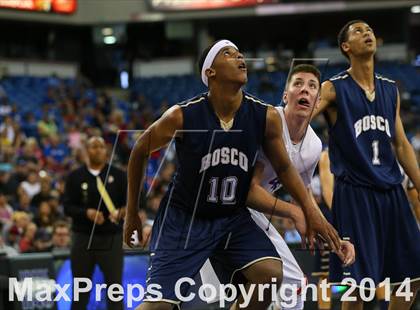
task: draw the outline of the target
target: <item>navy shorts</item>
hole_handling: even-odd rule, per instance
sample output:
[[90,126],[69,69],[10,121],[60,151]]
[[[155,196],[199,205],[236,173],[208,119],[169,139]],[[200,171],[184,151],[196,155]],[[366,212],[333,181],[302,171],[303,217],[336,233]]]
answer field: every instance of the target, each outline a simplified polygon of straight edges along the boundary
[[357,186],[341,181],[335,183],[332,211],[332,222],[342,238],[348,238],[354,244],[356,253],[356,262],[348,268],[342,268],[342,263],[335,254],[331,254],[330,261],[330,282],[341,282],[342,278],[350,277],[354,279],[358,285],[363,278],[372,278],[376,285],[389,277],[391,284],[398,284],[408,277],[412,280],[420,278],[420,231],[408,202],[406,195],[401,185],[395,186],[386,191]]
[[[153,226],[150,247],[150,266],[146,281],[148,285],[156,284],[160,286],[159,290],[163,296],[160,300],[179,305],[179,299],[175,292],[175,286],[178,280],[184,277],[193,279],[208,258],[216,257],[222,260],[234,270],[242,269],[257,261],[270,258],[280,260],[279,255],[270,240],[264,232],[252,219],[248,210],[244,208],[233,216],[209,219],[195,217],[191,226],[191,214],[179,208],[162,205]],[[189,283],[184,283],[180,288],[181,295],[186,297],[190,287]],[[145,301],[151,301],[150,296],[146,295]]]

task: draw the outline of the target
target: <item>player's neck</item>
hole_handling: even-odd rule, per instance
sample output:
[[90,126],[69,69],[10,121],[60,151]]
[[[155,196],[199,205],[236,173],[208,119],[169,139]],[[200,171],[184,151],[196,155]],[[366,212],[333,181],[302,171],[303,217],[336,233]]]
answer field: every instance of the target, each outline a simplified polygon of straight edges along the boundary
[[239,108],[241,104],[243,98],[243,94],[241,89],[238,90],[237,88],[230,90],[223,88],[223,89],[216,87],[212,87],[211,91],[209,91],[208,99],[214,110],[216,114],[220,119],[224,121],[228,121],[232,119]]
[[363,89],[373,91],[375,87],[374,82],[374,66],[373,55],[371,58],[355,61],[353,61],[350,68],[348,70],[349,73],[353,78]]
[[304,118],[297,116],[293,116],[287,108],[287,105],[284,111],[285,118],[291,141],[296,144],[301,142],[304,136],[307,125],[308,127],[308,122],[306,118]]
[[105,164],[105,163],[98,164],[94,163],[88,163],[87,165],[89,169],[94,170],[100,171],[104,168]]

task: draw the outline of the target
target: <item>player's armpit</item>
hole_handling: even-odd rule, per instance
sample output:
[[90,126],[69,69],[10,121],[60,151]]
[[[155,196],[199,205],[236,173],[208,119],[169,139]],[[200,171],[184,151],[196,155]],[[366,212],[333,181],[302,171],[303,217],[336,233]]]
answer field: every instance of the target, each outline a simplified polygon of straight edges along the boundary
[[312,119],[319,115],[320,114],[325,111],[328,113],[329,121],[333,124],[335,123],[337,116],[336,108],[331,106],[335,102],[336,98],[336,94],[334,86],[332,82],[330,81],[326,81],[322,83],[321,92],[320,96],[321,96],[320,102],[316,107],[313,114],[312,115]]
[[175,105],[169,109],[156,121],[148,128],[142,134],[137,141],[135,146],[133,150],[134,151],[148,155],[153,152],[167,145],[179,132],[177,132],[183,128],[183,114],[180,106]]
[[169,143],[175,136],[178,130],[182,129],[183,125],[183,115],[180,106],[174,106],[165,112],[160,119],[153,123],[138,139],[130,155],[127,172],[128,178],[127,209],[124,226],[124,240],[126,244],[130,246],[133,233],[136,231],[140,242],[144,243],[142,236],[142,223],[138,213],[138,209],[140,190],[143,186],[143,181],[147,164],[147,157],[154,151],[161,148]]

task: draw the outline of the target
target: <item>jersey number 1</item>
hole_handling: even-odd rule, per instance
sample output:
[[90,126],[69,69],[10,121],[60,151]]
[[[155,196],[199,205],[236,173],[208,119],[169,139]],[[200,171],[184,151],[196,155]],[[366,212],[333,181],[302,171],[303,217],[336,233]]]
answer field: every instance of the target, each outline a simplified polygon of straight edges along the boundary
[[374,165],[380,165],[379,152],[379,142],[378,140],[374,140],[372,143],[373,152],[372,163]]
[[[236,191],[237,183],[237,178],[233,176],[223,178],[221,186],[220,200],[222,204],[234,204],[235,202]],[[213,203],[218,203],[219,199],[217,192],[219,179],[218,177],[214,177],[209,180],[210,185],[210,189],[209,194],[206,200]]]

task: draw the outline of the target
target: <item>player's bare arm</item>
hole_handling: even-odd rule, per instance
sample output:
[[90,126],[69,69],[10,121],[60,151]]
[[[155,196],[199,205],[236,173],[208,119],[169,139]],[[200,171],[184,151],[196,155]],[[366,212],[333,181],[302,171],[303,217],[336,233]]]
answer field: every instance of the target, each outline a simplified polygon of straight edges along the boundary
[[337,111],[335,106],[336,94],[334,86],[331,81],[326,81],[322,83],[321,90],[321,97],[320,102],[315,108],[311,118],[312,119],[324,112],[326,112],[332,125],[334,124],[337,118]]
[[395,131],[395,137],[393,142],[395,150],[398,160],[403,168],[405,172],[413,183],[418,192],[420,192],[420,175],[419,168],[415,154],[413,149],[406,136],[402,122],[400,116],[400,97],[398,93],[397,100],[396,120]]
[[270,162],[279,179],[286,189],[302,208],[304,213],[307,224],[307,236],[311,248],[314,248],[314,240],[319,234],[336,252],[340,247],[340,240],[336,231],[325,219],[319,209],[314,206],[302,181],[298,173],[291,163],[283,142],[282,135],[282,123],[279,114],[273,107],[268,107],[267,114],[265,140],[263,146],[264,153]]
[[419,192],[413,187],[414,188],[409,188],[407,191],[407,195],[410,203],[411,203],[417,222],[419,222],[420,224],[420,205]]
[[272,215],[290,218],[295,224],[298,231],[302,236],[306,235],[306,221],[302,209],[296,205],[286,202],[275,197],[260,185],[264,169],[264,164],[257,161],[254,171],[253,177],[247,199],[247,206],[258,211],[270,216]]
[[136,142],[131,153],[128,164],[128,183],[127,206],[124,227],[124,242],[131,247],[131,238],[134,232],[137,231],[139,240],[144,242],[142,235],[142,223],[138,214],[138,201],[140,194],[140,190],[143,186],[143,181],[148,158],[151,153],[167,145],[176,134],[178,130],[182,129],[183,123],[183,116],[180,106],[174,106],[168,110],[142,134]]
[[324,200],[329,209],[331,209],[333,196],[333,191],[334,177],[330,170],[330,163],[328,153],[327,151],[323,151],[321,154],[319,162],[319,173],[320,179],[322,186],[321,185],[322,195]]

